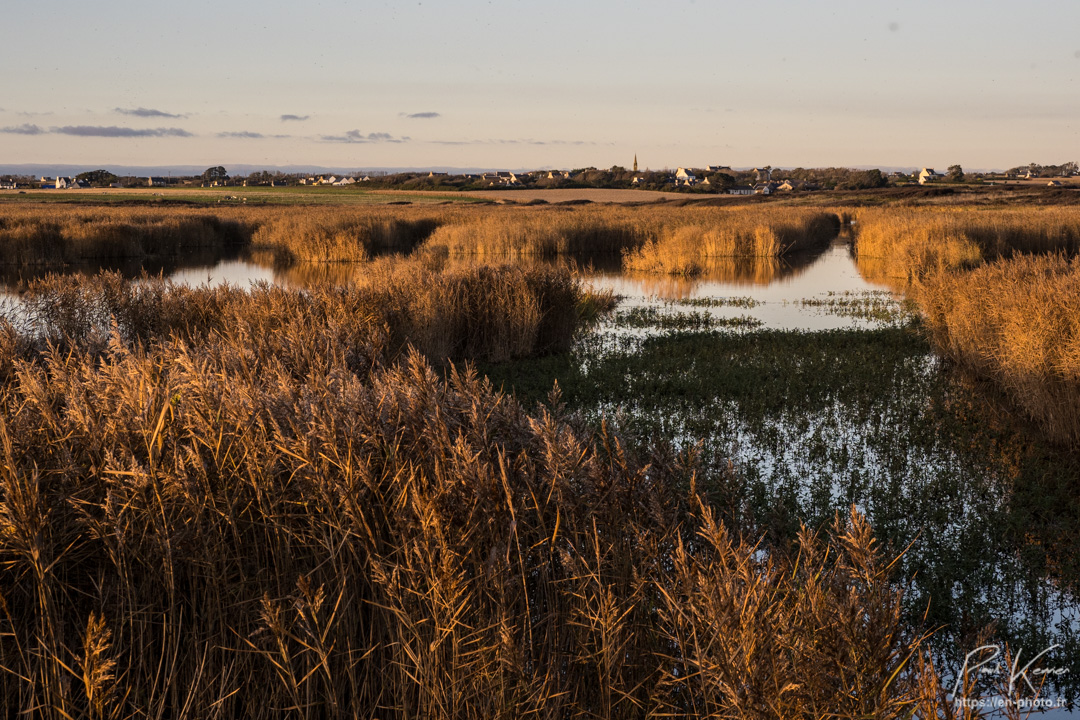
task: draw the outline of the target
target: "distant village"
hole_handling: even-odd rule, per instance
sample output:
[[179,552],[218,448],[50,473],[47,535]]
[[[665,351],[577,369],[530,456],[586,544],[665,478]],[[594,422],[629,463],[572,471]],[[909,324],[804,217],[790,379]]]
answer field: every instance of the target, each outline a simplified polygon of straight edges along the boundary
[[151,177],[118,176],[106,170],[89,171],[73,177],[0,176],[0,190],[65,190],[95,188],[242,187],[254,186],[277,187],[300,186],[341,188],[355,186],[417,190],[476,190],[538,188],[635,188],[675,192],[750,196],[840,190],[852,190],[909,185],[948,184],[991,184],[1019,182],[1061,186],[1064,178],[1080,177],[1076,162],[1047,166],[1032,164],[996,173],[967,173],[958,165],[950,166],[944,174],[927,167],[912,173],[897,171],[889,173],[876,169],[824,168],[775,168],[768,166],[740,170],[720,164],[657,170],[639,170],[636,156],[631,169],[615,166],[605,170],[591,167],[570,170],[498,171],[456,174],[436,171],[387,173],[307,174],[260,171],[245,175],[230,175],[224,167],[209,168],[199,176]]

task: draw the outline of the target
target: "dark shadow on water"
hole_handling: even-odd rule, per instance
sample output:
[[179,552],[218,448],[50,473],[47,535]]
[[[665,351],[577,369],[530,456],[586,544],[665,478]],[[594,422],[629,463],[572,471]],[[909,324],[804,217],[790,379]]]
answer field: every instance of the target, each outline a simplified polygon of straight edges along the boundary
[[243,260],[246,256],[241,248],[202,248],[189,251],[180,256],[137,259],[126,258],[106,259],[56,266],[28,266],[0,265],[0,290],[17,291],[33,280],[52,274],[74,274],[90,276],[104,271],[118,272],[126,278],[135,279],[145,275],[158,275],[171,276],[178,272],[193,269],[212,268],[222,263]]

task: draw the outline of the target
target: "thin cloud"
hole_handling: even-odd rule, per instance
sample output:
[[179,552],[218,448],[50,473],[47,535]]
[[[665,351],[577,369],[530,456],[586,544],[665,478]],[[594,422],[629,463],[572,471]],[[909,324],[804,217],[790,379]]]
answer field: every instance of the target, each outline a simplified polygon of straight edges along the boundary
[[309,115],[284,114],[279,117],[282,122],[295,121],[300,122],[308,120],[311,116]]
[[86,137],[138,138],[145,137],[192,137],[192,134],[180,128],[161,128],[139,129],[114,126],[64,126],[50,128],[49,133]]
[[217,137],[222,138],[253,139],[261,139],[267,137],[261,133],[248,131],[236,131],[234,132],[221,132],[217,133]]
[[32,135],[55,134],[83,137],[111,137],[115,138],[146,137],[193,137],[191,133],[179,128],[162,128],[138,129],[113,126],[71,126],[51,127],[46,129],[34,124],[25,124],[0,128],[0,132],[10,134]]
[[441,117],[441,113],[430,111],[425,112],[421,112],[409,114],[403,113],[401,115],[406,118],[411,119],[433,119]]
[[138,108],[114,108],[114,112],[126,115],[144,118],[153,118],[157,117],[164,118],[183,118],[187,115],[170,113],[160,110],[140,107]]
[[39,135],[48,132],[35,124],[25,124],[17,126],[11,126],[0,128],[0,132],[8,134],[33,135]]
[[596,146],[601,144],[594,141],[576,140],[546,140],[524,139],[474,139],[472,140],[439,140],[429,141],[433,144],[444,145],[524,145],[547,146]]
[[388,133],[380,132],[375,132],[365,135],[358,130],[351,130],[342,135],[323,135],[319,137],[323,142],[344,143],[404,143],[410,141],[411,138],[405,136],[397,138]]

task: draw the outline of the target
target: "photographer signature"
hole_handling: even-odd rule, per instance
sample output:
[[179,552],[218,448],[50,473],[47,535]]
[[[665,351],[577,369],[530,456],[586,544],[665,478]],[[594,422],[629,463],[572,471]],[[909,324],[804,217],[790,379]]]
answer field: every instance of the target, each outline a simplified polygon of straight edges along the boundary
[[1035,664],[1050,652],[1063,646],[1059,644],[1051,645],[1036,655],[1021,667],[1022,649],[1017,651],[1010,666],[1002,663],[1002,646],[994,644],[981,646],[968,653],[953,688],[953,697],[958,697],[965,675],[974,674],[981,676],[1006,676],[1008,680],[1008,692],[1012,696],[1021,680],[1036,695],[1039,691],[1032,679],[1035,678],[1040,688],[1047,676],[1060,676],[1069,672],[1065,667],[1039,667]]

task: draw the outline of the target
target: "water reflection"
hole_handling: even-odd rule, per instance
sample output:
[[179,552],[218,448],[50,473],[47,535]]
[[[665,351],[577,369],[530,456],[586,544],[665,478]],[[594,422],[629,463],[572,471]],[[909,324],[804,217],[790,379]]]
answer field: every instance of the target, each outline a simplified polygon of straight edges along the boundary
[[259,267],[247,260],[241,250],[233,248],[199,248],[190,251],[181,256],[139,259],[125,258],[106,258],[67,265],[61,268],[41,266],[0,265],[0,288],[11,291],[20,289],[32,281],[55,273],[91,276],[104,271],[119,272],[123,277],[134,279],[146,275],[163,275],[184,282],[200,283],[199,274],[205,276],[208,271],[213,276],[219,266],[232,267],[230,281],[247,281],[247,276],[260,271]]
[[711,258],[707,260],[706,272],[692,277],[626,272],[619,270],[597,273],[596,280],[599,284],[618,288],[621,295],[633,295],[654,296],[662,299],[677,300],[703,296],[721,291],[726,292],[767,286],[780,281],[790,280],[808,269],[821,257],[822,253],[803,253],[783,258],[765,257],[743,257]]
[[[1053,679],[1055,693],[1080,700],[1080,460],[1048,445],[1040,433],[1015,416],[996,392],[936,357],[916,327],[892,327],[866,331],[714,333],[658,334],[635,345],[604,327],[584,340],[562,366],[540,363],[508,369],[484,368],[498,387],[537,388],[537,401],[557,377],[565,401],[596,422],[605,416],[632,445],[658,438],[684,448],[701,443],[700,487],[708,489],[733,523],[746,522],[780,540],[796,533],[801,523],[820,528],[853,504],[865,511],[888,554],[907,550],[897,572],[908,586],[909,611],[938,631],[934,642],[948,673],[979,630],[993,625],[995,637],[1032,653],[1057,643],[1052,665],[1069,668],[1069,677]],[[738,472],[731,480],[723,471],[731,462]]]
[[750,317],[766,328],[821,330],[855,327],[875,327],[878,323],[852,315],[830,313],[827,308],[810,305],[803,301],[819,301],[841,295],[855,296],[888,291],[889,286],[865,279],[855,266],[850,242],[838,237],[828,248],[820,252],[783,258],[716,258],[712,263],[710,272],[693,278],[632,274],[619,271],[601,271],[590,276],[590,282],[598,288],[609,289],[622,298],[621,306],[655,306],[666,301],[684,302],[737,297],[752,300],[752,308],[733,306],[708,308],[709,313],[723,319]]

